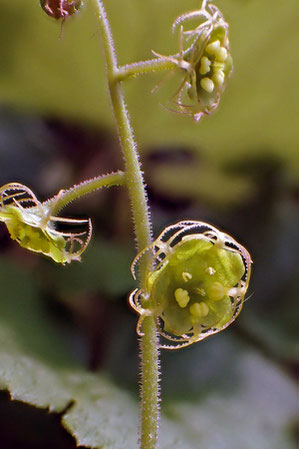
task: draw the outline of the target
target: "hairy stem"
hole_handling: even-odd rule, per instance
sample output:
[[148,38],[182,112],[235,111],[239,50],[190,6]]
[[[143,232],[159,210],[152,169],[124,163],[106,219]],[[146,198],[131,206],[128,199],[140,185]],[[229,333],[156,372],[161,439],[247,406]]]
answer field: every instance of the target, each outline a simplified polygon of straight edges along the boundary
[[[117,78],[118,68],[110,26],[101,0],[93,0],[96,8],[105,54],[109,89],[113,111],[125,162],[126,184],[128,188],[131,204],[138,252],[151,243],[151,231],[150,216],[147,204],[147,199],[143,177],[138,157],[137,149],[124,99],[121,83]],[[158,337],[153,317],[147,317],[144,321],[143,329],[144,335],[141,340],[142,389],[141,394],[141,426],[140,445],[141,449],[157,449],[159,407],[158,390],[159,373],[158,354]],[[150,263],[150,255],[146,255],[140,263],[140,275],[141,287],[145,284],[146,272]]]
[[142,61],[135,63],[129,64],[119,67],[118,71],[116,76],[118,81],[122,81],[128,78],[146,74],[169,70],[176,68],[177,66],[175,63],[169,60],[161,58],[156,58],[150,60]]
[[66,190],[61,190],[58,195],[51,199],[47,201],[48,204],[52,203],[51,214],[54,215],[58,213],[61,209],[71,202],[79,198],[96,190],[100,189],[104,187],[117,186],[123,185],[125,182],[125,176],[123,172],[119,171],[118,172],[100,176],[83,182],[70,188]]
[[142,75],[154,73],[164,71],[169,71],[180,67],[180,61],[184,60],[184,58],[188,59],[192,53],[194,42],[191,46],[180,53],[173,55],[166,56],[160,55],[153,51],[153,54],[160,57],[148,60],[135,62],[118,67],[115,78],[116,81],[123,81],[130,78]]

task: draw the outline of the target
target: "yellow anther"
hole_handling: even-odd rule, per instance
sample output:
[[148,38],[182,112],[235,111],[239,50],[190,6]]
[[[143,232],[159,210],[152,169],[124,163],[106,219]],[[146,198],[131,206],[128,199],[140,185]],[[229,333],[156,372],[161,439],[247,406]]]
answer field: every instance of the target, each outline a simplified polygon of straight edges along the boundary
[[182,277],[185,283],[186,282],[187,282],[192,279],[192,274],[188,272],[182,272]]
[[206,74],[210,71],[211,61],[205,56],[204,55],[201,59],[199,72],[201,75],[205,75]]
[[212,267],[207,267],[205,271],[205,273],[211,276],[215,274],[216,272],[216,270]]
[[225,64],[221,62],[216,61],[212,64],[213,70],[214,72],[223,71],[225,67]]
[[195,302],[197,303],[192,304],[189,309],[191,315],[196,318],[202,318],[207,316],[209,312],[209,308],[207,304],[204,302],[199,302],[201,303]]
[[217,53],[216,52],[220,47],[220,41],[218,40],[215,41],[207,45],[206,50],[207,53],[212,55],[213,54]]
[[207,292],[210,299],[216,301],[223,299],[226,293],[224,286],[219,282],[214,282],[207,288]]
[[211,93],[214,89],[214,84],[212,80],[210,78],[206,77],[202,79],[201,78],[200,84],[203,89],[209,93]]
[[223,71],[220,70],[213,74],[212,79],[215,85],[222,85],[224,83],[225,75]]
[[216,61],[223,62],[227,59],[228,54],[226,49],[224,47],[220,47],[215,53],[215,55]]
[[180,307],[182,308],[186,307],[190,300],[190,297],[188,291],[184,289],[180,288],[179,288],[175,290],[174,295],[177,302]]

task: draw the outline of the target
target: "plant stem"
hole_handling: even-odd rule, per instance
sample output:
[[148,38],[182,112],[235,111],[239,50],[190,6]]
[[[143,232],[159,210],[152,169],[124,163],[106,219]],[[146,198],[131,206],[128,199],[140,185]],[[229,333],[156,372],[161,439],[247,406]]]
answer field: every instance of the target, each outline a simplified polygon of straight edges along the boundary
[[83,182],[70,188],[66,190],[62,190],[54,197],[50,199],[46,202],[48,205],[53,202],[53,206],[51,209],[51,215],[55,215],[64,207],[71,202],[79,198],[96,190],[100,189],[104,187],[117,186],[123,185],[125,182],[125,176],[123,172],[119,171],[117,172],[99,176]]
[[122,81],[128,78],[150,73],[161,72],[159,71],[170,70],[176,68],[177,66],[175,63],[167,59],[160,58],[156,58],[150,60],[129,64],[119,67],[116,77],[117,81]]
[[166,56],[160,55],[156,52],[152,52],[157,56],[161,56],[159,58],[155,58],[148,60],[144,61],[140,61],[128,64],[118,67],[115,78],[115,80],[120,82],[132,77],[159,72],[167,70],[169,71],[175,69],[179,67],[183,68],[180,64],[182,60],[190,58],[193,50],[193,46],[191,46],[184,50],[182,54],[178,53],[174,55]]
[[[98,20],[104,47],[107,69],[107,76],[113,111],[125,162],[126,184],[128,188],[131,204],[138,252],[142,250],[151,243],[151,230],[150,215],[147,203],[147,198],[138,154],[120,82],[117,78],[118,67],[115,53],[113,40],[108,20],[101,0],[93,0],[98,14]],[[158,386],[159,376],[158,349],[159,345],[155,321],[151,316],[144,319],[143,329],[144,335],[141,340],[141,367],[142,371],[141,410],[141,428],[140,445],[141,449],[157,449],[159,408]],[[150,264],[150,257],[148,253],[140,263],[140,274],[141,286],[145,285],[146,273]]]

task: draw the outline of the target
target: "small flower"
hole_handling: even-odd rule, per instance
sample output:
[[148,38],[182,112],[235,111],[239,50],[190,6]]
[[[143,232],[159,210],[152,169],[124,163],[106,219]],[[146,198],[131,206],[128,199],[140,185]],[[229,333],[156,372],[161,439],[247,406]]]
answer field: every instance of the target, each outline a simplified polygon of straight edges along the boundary
[[[168,56],[164,56],[154,52],[159,58],[167,60],[175,64],[178,70],[182,73],[183,79],[173,98],[175,104],[178,112],[192,116],[196,122],[205,114],[209,114],[218,106],[220,99],[232,70],[232,59],[229,51],[228,26],[218,8],[208,2],[210,0],[203,0],[201,8],[198,10],[189,12],[178,17],[173,24],[173,32],[179,25],[180,29],[179,42],[179,55],[176,57]],[[193,29],[189,30],[184,29],[185,21],[199,19],[199,25]],[[184,45],[189,47],[184,51]]]
[[82,6],[83,2],[82,0],[40,0],[41,7],[45,11],[47,15],[57,20],[61,19],[64,21],[69,16],[76,14],[81,6]]
[[23,185],[18,183],[11,183],[4,186],[0,189],[0,221],[5,223],[12,239],[17,241],[21,246],[35,252],[41,253],[53,259],[54,261],[62,264],[69,263],[73,260],[80,261],[80,257],[90,241],[92,229],[90,220],[79,220],[52,216],[53,207],[55,207],[55,200],[59,195],[44,203],[39,202],[34,194],[30,189]]
[[132,266],[133,271],[137,261],[149,250],[153,253],[153,268],[148,271],[144,288],[133,291],[130,296],[129,301],[133,309],[140,315],[137,326],[137,334],[142,335],[141,329],[143,319],[149,315],[154,316],[160,335],[176,344],[172,346],[162,345],[172,350],[201,340],[228,327],[235,319],[241,311],[248,286],[252,263],[249,253],[230,236],[203,222],[191,221],[183,221],[166,228],[155,241],[135,258]]

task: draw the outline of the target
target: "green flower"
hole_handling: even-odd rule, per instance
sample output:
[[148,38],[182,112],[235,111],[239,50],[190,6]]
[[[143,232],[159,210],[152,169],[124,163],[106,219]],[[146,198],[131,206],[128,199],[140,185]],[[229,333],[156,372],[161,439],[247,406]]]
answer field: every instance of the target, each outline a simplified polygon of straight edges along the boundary
[[[17,183],[12,183],[4,186],[0,189],[0,221],[5,223],[12,239],[17,241],[21,246],[29,250],[43,254],[62,264],[69,263],[73,260],[79,261],[81,255],[86,248],[90,240],[91,234],[91,224],[90,220],[79,220],[52,216],[51,212],[55,202],[55,198],[44,203],[40,203],[32,191],[25,186]],[[68,232],[57,230],[58,226],[67,230]]]
[[[147,250],[152,250],[154,257],[153,263],[154,268],[147,273],[145,289],[134,291],[130,297],[130,304],[140,316],[136,331],[141,335],[141,325],[145,316],[150,315],[155,317],[160,334],[167,339],[176,342],[176,346],[163,346],[171,349],[192,344],[224,329],[232,323],[241,311],[249,281],[252,262],[249,253],[230,236],[203,222],[185,221],[166,228]],[[137,256],[136,261],[145,253],[143,252]]]
[[[179,57],[165,56],[153,52],[160,58],[173,62],[182,75],[183,79],[173,98],[176,107],[176,111],[192,116],[196,122],[205,114],[210,114],[218,105],[228,79],[232,72],[232,59],[229,49],[228,26],[218,8],[208,2],[210,0],[203,0],[201,8],[198,10],[189,12],[178,17],[173,24],[173,32],[179,25],[180,29],[179,46]],[[184,24],[189,20],[199,20],[199,25],[190,30],[184,30]],[[187,46],[186,50],[183,49]]]

